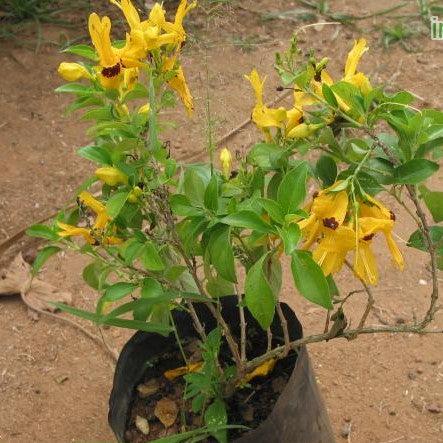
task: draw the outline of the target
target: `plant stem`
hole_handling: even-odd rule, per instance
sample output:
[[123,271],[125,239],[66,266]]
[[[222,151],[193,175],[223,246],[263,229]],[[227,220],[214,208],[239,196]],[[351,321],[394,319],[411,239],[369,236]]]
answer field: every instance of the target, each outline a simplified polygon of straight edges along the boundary
[[279,302],[277,302],[276,310],[279,317],[280,323],[282,327],[283,331],[285,348],[285,353],[284,351],[283,357],[284,357],[288,354],[290,350],[290,345],[289,347],[290,342],[290,338],[288,328],[287,321],[284,315]]

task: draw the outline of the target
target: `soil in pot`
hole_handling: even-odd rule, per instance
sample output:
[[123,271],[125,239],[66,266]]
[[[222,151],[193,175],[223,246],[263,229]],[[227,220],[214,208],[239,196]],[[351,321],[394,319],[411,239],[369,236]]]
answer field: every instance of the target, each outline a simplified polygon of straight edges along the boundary
[[[145,372],[142,382],[138,385],[136,390],[137,394],[134,400],[125,437],[128,442],[135,443],[142,443],[178,433],[184,429],[189,430],[202,427],[201,418],[192,413],[191,400],[184,401],[185,380],[182,376],[169,381],[164,375],[165,372],[183,365],[183,359],[177,350],[153,360]],[[226,401],[228,413],[228,423],[232,425],[244,425],[251,429],[257,428],[269,415],[292,373],[297,357],[296,353],[291,353],[288,357],[277,362],[271,374],[265,377],[257,377],[252,380],[244,387],[235,391],[234,395]],[[249,341],[249,345],[261,349],[266,349],[266,337],[258,333],[255,339]],[[197,340],[192,340],[185,348],[185,352],[190,355],[194,352],[194,360],[198,361]],[[234,440],[246,431],[242,429],[231,429],[229,433],[229,441]],[[222,364],[227,365],[231,362],[224,355],[220,357]],[[206,442],[217,442],[212,438],[207,438]]]

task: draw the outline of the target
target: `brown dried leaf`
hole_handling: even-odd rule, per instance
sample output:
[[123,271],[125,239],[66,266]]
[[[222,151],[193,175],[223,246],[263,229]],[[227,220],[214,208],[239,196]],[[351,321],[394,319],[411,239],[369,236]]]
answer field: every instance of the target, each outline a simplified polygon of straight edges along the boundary
[[163,398],[157,402],[155,407],[154,414],[162,423],[167,428],[173,425],[177,417],[179,411],[177,405],[174,401],[167,398]]
[[23,258],[20,252],[10,264],[9,267],[0,271],[1,276],[0,283],[0,296],[20,294],[32,307],[38,310],[45,310],[53,313],[56,309],[50,302],[60,302],[68,304],[72,304],[72,295],[68,292],[62,291],[48,283],[43,281],[37,277],[32,278],[31,271],[31,267]]
[[135,424],[137,428],[142,434],[147,435],[148,435],[150,431],[150,427],[149,423],[147,419],[138,415],[137,415],[135,420]]
[[147,382],[142,384],[137,385],[137,390],[140,398],[146,398],[153,394],[157,392],[160,386],[159,383],[157,379],[151,379]]

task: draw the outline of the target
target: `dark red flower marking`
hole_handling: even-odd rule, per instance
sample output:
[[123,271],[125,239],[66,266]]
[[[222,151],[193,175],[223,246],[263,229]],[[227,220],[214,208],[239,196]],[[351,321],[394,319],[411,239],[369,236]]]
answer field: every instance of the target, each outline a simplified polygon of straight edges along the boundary
[[121,69],[121,65],[122,64],[118,63],[117,64],[111,67],[107,67],[103,68],[101,72],[103,76],[107,78],[111,78],[115,77],[120,74]]
[[339,223],[334,217],[329,217],[331,218],[324,218],[323,220],[323,224],[324,226],[334,230],[338,229]]
[[394,221],[396,220],[396,217],[393,211],[392,210],[388,211],[390,212],[390,219]]
[[364,237],[363,236],[363,240],[368,241],[372,240],[372,239],[375,235],[375,233],[373,233],[368,235]]

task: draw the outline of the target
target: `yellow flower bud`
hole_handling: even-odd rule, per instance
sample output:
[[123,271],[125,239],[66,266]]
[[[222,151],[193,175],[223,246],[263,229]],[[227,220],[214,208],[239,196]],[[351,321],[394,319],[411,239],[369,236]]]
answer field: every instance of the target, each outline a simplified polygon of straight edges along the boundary
[[301,123],[289,131],[287,135],[288,138],[304,138],[308,137],[313,134],[316,130],[324,126],[324,124],[311,124]]
[[75,81],[81,78],[86,78],[90,79],[91,75],[85,67],[77,63],[61,62],[58,68],[58,73],[64,80],[71,81]]
[[228,179],[230,176],[232,164],[232,155],[230,151],[226,148],[223,148],[220,153],[220,159],[222,166],[224,176]]
[[148,114],[150,109],[150,104],[148,103],[144,105],[139,108],[138,113],[141,114]]
[[110,186],[115,186],[119,184],[127,184],[128,178],[125,174],[116,168],[107,166],[105,167],[98,168],[95,172],[96,177],[103,182]]
[[123,117],[129,115],[129,110],[126,104],[123,104],[119,103],[121,104],[116,104],[115,107],[116,111],[118,112],[119,116]]
[[132,203],[136,203],[137,202],[139,197],[141,196],[143,192],[141,188],[139,186],[135,186],[128,196],[128,201]]

